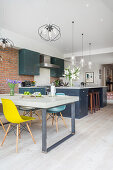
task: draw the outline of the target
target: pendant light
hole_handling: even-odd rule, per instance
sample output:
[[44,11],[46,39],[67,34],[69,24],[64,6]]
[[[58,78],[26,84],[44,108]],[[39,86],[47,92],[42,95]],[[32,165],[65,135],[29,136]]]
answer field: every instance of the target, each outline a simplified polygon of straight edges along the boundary
[[60,27],[54,24],[46,24],[44,25],[40,27],[39,26],[38,33],[39,35],[43,40],[48,41],[54,41],[58,40],[61,36]]
[[[41,25],[38,29],[38,33],[42,40],[48,41],[49,42],[53,42],[57,40],[61,37],[61,31],[59,26],[57,25],[48,23],[48,20],[45,24]],[[47,18],[49,18],[49,11],[52,16],[52,14],[49,7],[50,6],[49,3],[50,0],[45,0],[45,7],[47,12],[46,16],[47,14]]]
[[85,63],[83,52],[83,32],[82,35],[82,59],[81,57],[80,63],[81,67],[84,67]]
[[10,48],[13,48],[14,46],[14,44],[10,39],[6,38],[0,38],[0,47],[1,45],[3,49],[8,48],[6,47]]
[[92,67],[91,54],[91,43],[89,43],[89,57],[88,66],[90,70]]
[[75,61],[74,50],[74,21],[72,21],[72,56],[71,57],[72,65],[75,65]]

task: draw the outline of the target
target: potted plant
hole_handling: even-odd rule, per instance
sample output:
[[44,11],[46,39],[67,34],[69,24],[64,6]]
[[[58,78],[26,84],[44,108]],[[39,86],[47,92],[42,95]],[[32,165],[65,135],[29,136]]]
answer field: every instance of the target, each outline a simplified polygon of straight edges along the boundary
[[10,88],[10,95],[13,96],[14,96],[14,87],[18,84],[22,82],[20,81],[14,80],[10,80],[8,79],[7,81],[8,85]]

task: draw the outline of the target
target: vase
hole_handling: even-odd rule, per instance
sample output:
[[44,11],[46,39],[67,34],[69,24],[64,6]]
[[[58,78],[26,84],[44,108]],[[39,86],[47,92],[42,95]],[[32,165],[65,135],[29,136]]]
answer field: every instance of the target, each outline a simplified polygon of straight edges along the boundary
[[70,79],[70,85],[72,88],[73,84],[73,79]]
[[10,96],[14,96],[14,88],[10,88]]

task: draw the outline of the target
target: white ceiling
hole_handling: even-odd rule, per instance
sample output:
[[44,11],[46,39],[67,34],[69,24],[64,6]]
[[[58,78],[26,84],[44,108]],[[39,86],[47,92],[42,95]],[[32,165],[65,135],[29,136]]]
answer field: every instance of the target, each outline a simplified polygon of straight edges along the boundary
[[19,34],[29,37],[38,41],[43,42],[40,38],[37,33],[38,27],[46,23],[53,23],[60,26],[61,30],[62,38],[57,41],[53,43],[49,43],[50,45],[55,47],[59,49],[63,54],[70,53],[71,51],[71,35],[72,25],[71,23],[73,19],[75,21],[74,30],[74,51],[77,52],[81,51],[81,34],[84,33],[84,50],[88,51],[88,43],[91,42],[93,50],[100,49],[104,48],[113,47],[113,0],[0,0],[0,26],[4,28]]

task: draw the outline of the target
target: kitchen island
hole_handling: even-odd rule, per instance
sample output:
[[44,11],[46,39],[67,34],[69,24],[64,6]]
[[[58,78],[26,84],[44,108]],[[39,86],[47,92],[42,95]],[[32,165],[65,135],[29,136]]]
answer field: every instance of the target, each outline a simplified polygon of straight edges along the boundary
[[[57,87],[56,90],[57,93],[65,93],[65,95],[72,96],[79,96],[79,100],[80,101],[76,102],[75,111],[76,115],[75,113],[75,118],[76,118],[80,119],[81,118],[88,115],[88,93],[93,91],[97,91],[99,92],[100,102],[100,107],[102,108],[106,106],[107,104],[107,87],[105,86],[96,86],[92,87]],[[67,105],[66,109],[62,112],[65,117],[71,117],[71,108],[70,104],[68,105]]]

